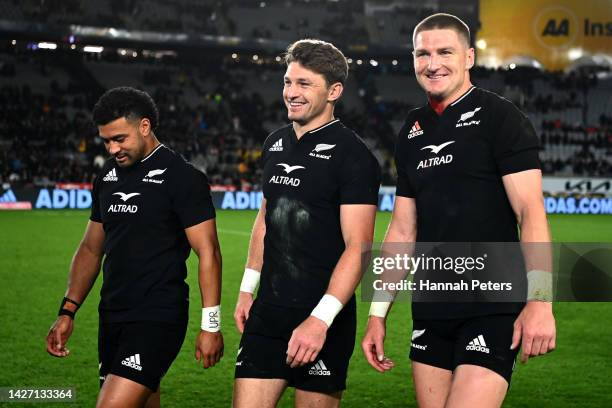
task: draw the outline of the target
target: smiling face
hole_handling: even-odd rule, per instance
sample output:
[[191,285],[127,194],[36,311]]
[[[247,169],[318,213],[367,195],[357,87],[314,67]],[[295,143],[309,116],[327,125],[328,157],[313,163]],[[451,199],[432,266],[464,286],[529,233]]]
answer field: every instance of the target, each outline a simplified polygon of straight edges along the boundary
[[433,29],[418,32],[414,39],[414,65],[417,81],[424,90],[431,101],[448,104],[468,90],[471,85],[469,77],[469,69],[474,65],[474,49],[469,47],[454,29]]
[[338,83],[328,86],[324,76],[306,68],[298,62],[291,62],[288,66],[284,78],[283,99],[288,111],[288,119],[296,123],[301,127],[315,128],[329,121],[333,118],[333,104],[340,96],[342,92],[342,84]]
[[114,157],[117,164],[121,167],[128,167],[132,165],[143,158],[150,149],[149,143],[150,135],[150,123],[148,119],[144,118],[140,120],[127,120],[124,116],[104,125],[98,126],[99,135],[103,140],[106,148],[110,155]]

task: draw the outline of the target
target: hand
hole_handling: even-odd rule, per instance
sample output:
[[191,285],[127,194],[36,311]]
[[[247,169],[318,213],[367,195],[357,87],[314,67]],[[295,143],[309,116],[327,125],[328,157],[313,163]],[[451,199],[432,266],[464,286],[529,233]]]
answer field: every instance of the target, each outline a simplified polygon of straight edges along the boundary
[[361,344],[365,356],[368,362],[373,368],[382,373],[388,371],[394,367],[394,362],[384,356],[384,341],[386,332],[385,319],[381,317],[373,316],[369,316],[367,328]]
[[67,342],[73,331],[73,320],[68,316],[63,315],[58,317],[49,330],[46,339],[46,349],[49,354],[56,357],[65,357],[69,355],[70,351],[65,347]]
[[324,345],[328,328],[327,324],[314,316],[310,316],[293,330],[291,338],[288,344],[287,356],[286,363],[292,368],[299,367],[314,361]]
[[195,350],[195,359],[202,363],[203,367],[206,369],[213,366],[218,362],[219,362],[223,355],[224,347],[223,337],[221,332],[210,332],[201,330],[196,341]]
[[529,358],[545,354],[555,349],[556,345],[556,335],[555,320],[552,311],[552,304],[547,302],[537,301],[529,301],[523,309],[514,323],[514,328],[511,349],[516,349],[522,337],[520,361],[526,363]]
[[251,293],[241,291],[239,294],[237,303],[234,314],[234,318],[238,331],[242,334],[244,330],[244,326],[246,321],[249,317],[250,310],[253,303],[253,294]]

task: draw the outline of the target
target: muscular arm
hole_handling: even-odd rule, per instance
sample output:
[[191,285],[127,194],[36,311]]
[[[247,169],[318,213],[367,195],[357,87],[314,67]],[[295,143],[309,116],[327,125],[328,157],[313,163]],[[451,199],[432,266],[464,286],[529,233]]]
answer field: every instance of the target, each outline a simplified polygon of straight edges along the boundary
[[215,219],[211,219],[185,229],[186,236],[192,248],[199,258],[198,267],[198,271],[199,283],[202,307],[207,307],[220,305],[221,295],[221,275],[222,259],[217,235]]
[[[542,193],[542,180],[541,171],[533,169],[507,175],[503,177],[504,186],[520,227],[520,237],[527,271],[537,270],[552,273],[552,263],[551,250],[549,245],[550,237]],[[545,354],[556,347],[556,331],[554,318],[552,312],[552,303],[534,300],[528,302],[515,322],[512,348],[516,348],[522,337],[522,344],[521,361],[526,362],[529,357]]]
[[[186,236],[192,248],[199,258],[198,267],[199,283],[202,307],[219,306],[221,301],[222,259],[217,235],[215,219],[213,218],[185,229]],[[221,331],[214,332],[201,330],[196,341],[195,352],[195,358],[202,363],[204,369],[215,365],[223,355],[223,339]],[[219,315],[217,321],[222,320]]]
[[[400,196],[396,196],[392,217],[386,234],[381,252],[383,256],[394,257],[396,253],[406,252],[411,256],[413,248],[417,233],[417,223],[416,204],[414,199]],[[382,302],[373,302],[365,335],[362,341],[362,349],[369,364],[379,372],[385,372],[394,367],[394,362],[384,357],[384,341],[386,334],[386,318],[393,302],[380,301]],[[385,282],[399,282],[404,279],[408,271],[402,270],[387,270],[379,277]]]
[[329,311],[317,312],[327,296],[331,296],[330,301],[336,304],[340,301],[340,305],[335,305],[331,307],[343,307],[353,295],[362,275],[362,244],[372,242],[373,237],[376,206],[360,204],[340,205],[340,221],[345,247],[343,252],[333,271],[326,293],[321,302],[313,311],[311,315],[294,330],[288,344],[287,357],[287,362],[292,368],[313,362],[323,346],[328,328],[329,320],[325,322],[323,315],[329,315]]
[[259,271],[261,271],[263,264],[264,240],[266,229],[265,221],[266,209],[266,200],[263,199],[252,229],[247,258],[246,267]]
[[353,204],[349,205],[341,205],[340,210],[340,220],[342,232],[345,244],[345,249],[335,267],[330,280],[326,293],[335,297],[344,305],[348,302],[353,295],[362,275],[362,258],[363,244],[371,243],[373,239],[374,227],[376,210],[376,206],[359,204],[360,205]]
[[[99,273],[101,261],[104,255],[103,250],[105,234],[101,223],[89,221],[85,231],[84,237],[79,245],[71,263],[67,288],[65,296],[81,304],[83,303],[92,287]],[[73,330],[73,320],[67,316],[58,316],[48,333],[46,340],[47,351],[52,355],[58,357],[64,357],[68,355],[70,351],[65,346]],[[64,308],[76,313],[77,306],[71,303],[65,303]]]

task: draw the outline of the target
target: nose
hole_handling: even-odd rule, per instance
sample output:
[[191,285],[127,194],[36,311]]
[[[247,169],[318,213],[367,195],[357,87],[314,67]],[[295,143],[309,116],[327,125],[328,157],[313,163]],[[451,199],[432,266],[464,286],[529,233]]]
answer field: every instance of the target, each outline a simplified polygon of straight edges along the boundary
[[291,100],[299,96],[298,87],[292,84],[289,84],[285,85],[285,94],[286,98]]
[[107,148],[109,153],[112,155],[114,155],[121,150],[118,143],[114,141],[110,141]]
[[429,55],[428,68],[431,71],[436,71],[440,66],[440,61],[439,57],[435,54]]

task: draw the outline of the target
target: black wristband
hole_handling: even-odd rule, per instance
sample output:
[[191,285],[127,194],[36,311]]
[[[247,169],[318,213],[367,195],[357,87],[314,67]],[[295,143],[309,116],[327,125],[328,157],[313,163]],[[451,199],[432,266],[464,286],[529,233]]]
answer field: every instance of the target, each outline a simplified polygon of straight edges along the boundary
[[[65,315],[69,316],[70,317],[74,320],[75,315],[78,310],[80,306],[81,305],[77,302],[73,300],[66,297],[64,297],[61,304],[58,312],[58,316]],[[67,302],[75,305],[77,310],[73,311],[64,308]]]
[[58,313],[58,316],[60,316],[64,315],[69,316],[73,321],[75,317],[75,312],[69,311],[71,310],[64,309],[60,309]]

